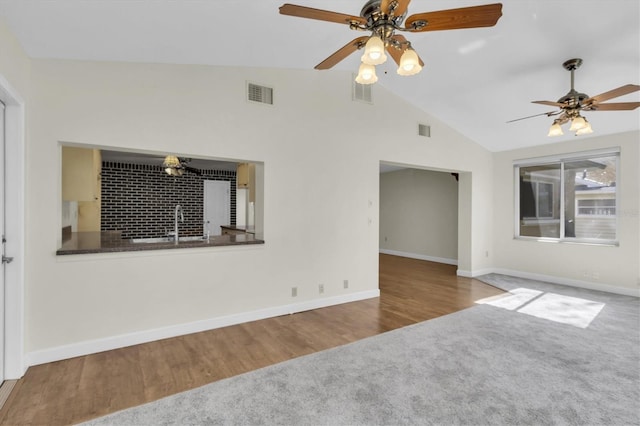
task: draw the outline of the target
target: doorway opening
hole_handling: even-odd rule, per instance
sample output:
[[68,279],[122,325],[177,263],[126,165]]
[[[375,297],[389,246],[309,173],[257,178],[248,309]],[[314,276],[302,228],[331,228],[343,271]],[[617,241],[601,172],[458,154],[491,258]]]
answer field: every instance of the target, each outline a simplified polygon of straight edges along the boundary
[[453,265],[458,265],[459,251],[459,188],[458,173],[415,168],[411,166],[401,166],[381,163],[379,184],[380,198],[380,216],[379,249],[381,253]]

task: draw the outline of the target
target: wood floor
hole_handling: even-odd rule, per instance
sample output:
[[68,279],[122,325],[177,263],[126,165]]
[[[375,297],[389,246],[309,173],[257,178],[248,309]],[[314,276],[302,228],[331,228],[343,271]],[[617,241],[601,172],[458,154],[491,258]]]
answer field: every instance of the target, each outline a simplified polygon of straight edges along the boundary
[[311,311],[247,323],[32,367],[18,383],[0,413],[0,425],[63,425],[76,423],[141,404],[225,378],[297,357],[337,346],[470,307],[475,300],[503,293],[502,291],[473,279],[457,277],[454,266],[380,254],[380,298],[349,303]]

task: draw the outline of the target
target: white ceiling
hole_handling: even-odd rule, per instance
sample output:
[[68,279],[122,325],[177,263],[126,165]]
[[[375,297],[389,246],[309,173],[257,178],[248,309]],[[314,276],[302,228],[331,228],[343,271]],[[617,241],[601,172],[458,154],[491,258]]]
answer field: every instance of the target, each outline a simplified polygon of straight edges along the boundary
[[[585,62],[576,73],[576,89],[592,96],[629,83],[640,84],[640,1],[634,0],[503,0],[503,15],[495,27],[405,34],[425,62],[425,68],[418,76],[398,77],[391,62],[378,67],[379,83],[493,152],[566,140],[575,137],[566,131],[564,136],[552,139],[545,137],[552,119],[543,116],[507,124],[508,120],[550,111],[554,108],[531,104],[532,100],[556,100],[569,91],[571,75],[561,67],[565,60],[579,56]],[[34,58],[51,58],[310,69],[352,39],[364,34],[350,30],[344,25],[280,15],[278,9],[283,0],[0,0],[0,12],[29,55]],[[597,136],[640,129],[640,109],[634,111],[585,113]],[[412,0],[408,14],[486,4],[493,0]],[[290,0],[296,4],[358,16],[365,1],[325,0]],[[333,69],[357,71],[360,55],[356,52]],[[639,101],[640,91],[614,101]]]

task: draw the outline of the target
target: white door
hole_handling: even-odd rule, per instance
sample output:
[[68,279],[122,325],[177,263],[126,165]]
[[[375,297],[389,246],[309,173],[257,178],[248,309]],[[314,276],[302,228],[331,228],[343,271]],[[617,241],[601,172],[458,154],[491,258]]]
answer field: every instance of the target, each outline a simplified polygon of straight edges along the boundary
[[204,227],[206,233],[207,225],[211,236],[221,235],[221,226],[226,226],[230,225],[230,182],[224,181],[204,180],[204,204],[203,209],[205,226]]
[[5,301],[4,297],[5,291],[5,202],[4,194],[5,190],[5,161],[4,157],[5,147],[5,105],[0,101],[0,233],[2,240],[2,260],[0,270],[0,383],[4,382],[4,346],[5,326],[4,319]]

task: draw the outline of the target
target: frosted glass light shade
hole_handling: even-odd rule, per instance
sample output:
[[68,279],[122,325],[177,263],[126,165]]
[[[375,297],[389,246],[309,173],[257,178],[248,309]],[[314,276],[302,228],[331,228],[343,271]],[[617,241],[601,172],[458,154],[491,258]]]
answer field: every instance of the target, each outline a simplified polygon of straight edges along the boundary
[[365,46],[365,51],[361,58],[362,62],[369,65],[378,65],[384,63],[387,59],[385,52],[385,47],[383,42],[381,38],[377,36],[372,36],[367,42]]
[[174,168],[180,166],[180,162],[177,156],[171,155],[167,155],[164,160],[163,162],[163,166],[168,167]]
[[573,118],[570,128],[571,131],[577,131],[587,126],[587,124],[585,120],[582,116],[578,115],[577,117]]
[[563,135],[563,132],[561,126],[556,122],[554,122],[550,128],[548,135],[549,137]]
[[375,72],[375,68],[373,65],[362,63],[359,68],[359,71],[355,81],[360,84],[371,84],[375,83],[378,79]]
[[165,171],[168,175],[173,176],[180,176],[183,174],[183,170],[180,168],[181,166],[180,160],[176,156],[172,155],[167,155],[163,162],[163,166],[165,167]]
[[414,75],[420,72],[422,68],[420,64],[418,56],[416,52],[411,48],[407,48],[404,52],[401,57],[399,66],[397,70],[397,74],[404,76]]
[[576,136],[592,133],[593,133],[593,131],[590,123],[588,122],[586,122],[586,126],[576,131]]

